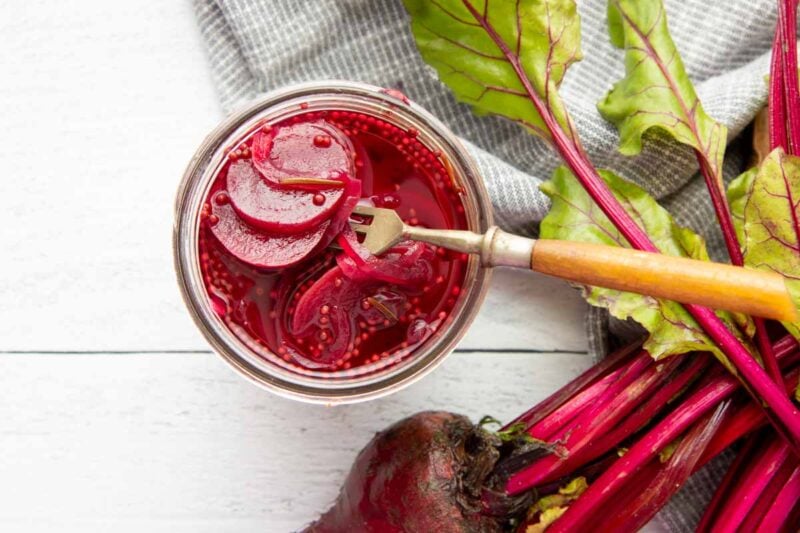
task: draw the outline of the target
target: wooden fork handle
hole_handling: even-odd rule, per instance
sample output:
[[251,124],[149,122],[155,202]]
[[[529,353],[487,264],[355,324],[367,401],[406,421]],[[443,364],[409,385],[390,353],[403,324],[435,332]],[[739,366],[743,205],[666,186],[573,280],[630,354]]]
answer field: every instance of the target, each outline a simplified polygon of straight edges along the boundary
[[404,236],[463,252],[479,254],[483,266],[507,266],[525,268],[578,283],[632,292],[687,303],[740,312],[755,316],[793,322],[798,321],[798,314],[787,290],[784,278],[776,273],[755,270],[723,264],[601,245],[569,241],[530,239],[507,233],[496,227],[492,227],[483,235],[466,231],[438,230],[407,228]]
[[741,312],[755,316],[793,322],[798,320],[797,311],[788,293],[784,278],[779,274],[723,264],[587,243],[555,240],[536,240],[529,261],[532,270],[574,282],[633,292],[712,308]]

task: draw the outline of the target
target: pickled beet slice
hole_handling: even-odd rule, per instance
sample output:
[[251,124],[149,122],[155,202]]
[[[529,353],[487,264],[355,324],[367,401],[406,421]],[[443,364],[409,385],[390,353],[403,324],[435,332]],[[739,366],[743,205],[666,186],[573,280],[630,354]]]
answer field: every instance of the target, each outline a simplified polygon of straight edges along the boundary
[[434,256],[433,249],[423,243],[412,241],[402,241],[380,256],[371,255],[368,250],[358,242],[352,230],[344,230],[338,238],[338,242],[344,251],[336,257],[337,263],[346,277],[355,282],[381,281],[407,287],[416,287],[424,284],[431,280],[433,273],[432,261]]
[[361,181],[357,179],[347,178],[344,189],[344,198],[339,207],[330,220],[330,225],[326,234],[326,245],[339,235],[343,231],[351,231],[349,227],[348,222],[354,208],[360,199],[361,195]]
[[[283,126],[272,127],[268,132],[260,132],[254,135],[251,149],[253,162],[257,170],[269,181],[276,185],[287,185],[294,180],[329,180],[340,181],[345,177],[355,176],[354,157],[354,149],[348,137],[338,128],[322,120],[318,120]],[[321,184],[307,183],[307,189],[319,188]]]
[[275,185],[260,176],[251,162],[247,160],[240,160],[230,166],[227,176],[227,186],[232,206],[240,217],[249,224],[258,228],[277,233],[294,233],[311,230],[331,215],[340,204],[345,193],[351,194],[346,185],[338,182],[336,187],[310,189]]
[[230,204],[226,192],[219,192],[211,199],[212,213],[208,220],[213,234],[229,253],[241,261],[256,267],[271,269],[283,268],[296,264],[314,251],[323,239],[330,222],[324,221],[313,229],[295,234],[286,235],[266,233],[250,226],[240,219]]
[[374,282],[359,283],[347,278],[337,264],[332,267],[321,277],[299,298],[291,324],[291,333],[296,336],[306,337],[312,336],[313,341],[309,345],[317,347],[311,351],[312,359],[317,364],[332,365],[341,360],[354,346],[356,322],[363,322],[373,330],[379,330],[395,325],[402,314],[408,298],[405,294]]
[[295,309],[291,325],[292,333],[296,336],[306,336],[315,333],[324,349],[311,353],[314,362],[332,365],[342,358],[353,338],[354,318],[364,289],[345,277],[338,266],[334,266],[313,284],[300,298]]

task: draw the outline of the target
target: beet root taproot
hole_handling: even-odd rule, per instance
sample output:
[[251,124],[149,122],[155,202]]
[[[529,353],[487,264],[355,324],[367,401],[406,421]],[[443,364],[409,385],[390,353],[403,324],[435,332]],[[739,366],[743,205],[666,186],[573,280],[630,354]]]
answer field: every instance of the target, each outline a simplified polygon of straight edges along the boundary
[[499,438],[472,424],[468,418],[450,412],[420,412],[398,422],[376,435],[358,455],[335,503],[321,518],[307,527],[306,533],[359,533],[430,532],[449,533],[498,532],[503,530],[499,521],[481,512],[481,490],[499,456]]

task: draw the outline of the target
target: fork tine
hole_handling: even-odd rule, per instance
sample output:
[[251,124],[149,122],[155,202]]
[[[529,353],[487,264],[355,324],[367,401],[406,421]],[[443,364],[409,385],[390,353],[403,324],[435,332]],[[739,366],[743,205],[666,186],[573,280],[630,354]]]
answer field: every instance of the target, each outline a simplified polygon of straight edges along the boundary
[[375,216],[377,212],[377,208],[365,205],[357,204],[353,210],[353,213],[366,216]]
[[352,212],[357,215],[371,218],[367,223],[361,223],[357,220],[350,220],[350,226],[355,232],[364,236],[362,244],[374,254],[378,255],[386,251],[402,239],[404,225],[399,216],[394,210],[361,205],[357,205]]
[[361,233],[365,234],[369,232],[369,230],[370,226],[365,224],[352,224],[351,222],[350,227],[357,233]]

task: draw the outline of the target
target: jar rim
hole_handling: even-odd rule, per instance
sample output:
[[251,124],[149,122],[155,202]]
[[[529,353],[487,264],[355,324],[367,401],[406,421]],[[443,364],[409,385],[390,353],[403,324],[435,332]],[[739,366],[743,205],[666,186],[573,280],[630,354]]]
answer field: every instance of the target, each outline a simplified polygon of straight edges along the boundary
[[470,230],[484,232],[492,225],[492,211],[487,190],[472,158],[455,135],[440,121],[423,108],[394,92],[363,83],[331,80],[298,84],[267,93],[235,111],[207,136],[187,166],[176,195],[173,249],[175,268],[182,296],[194,321],[214,350],[244,377],[281,396],[313,403],[354,403],[387,395],[413,383],[434,369],[454,350],[478,312],[487,291],[491,270],[481,266],[476,256],[469,259],[460,304],[446,324],[405,358],[381,371],[348,379],[310,378],[291,373],[266,360],[240,338],[212,311],[200,271],[197,237],[200,206],[219,169],[228,147],[242,139],[247,131],[257,128],[281,112],[303,113],[321,109],[338,109],[347,105],[372,106],[371,111],[389,122],[411,124],[419,131],[419,137],[440,150],[452,167],[454,177],[467,192],[463,199]]

